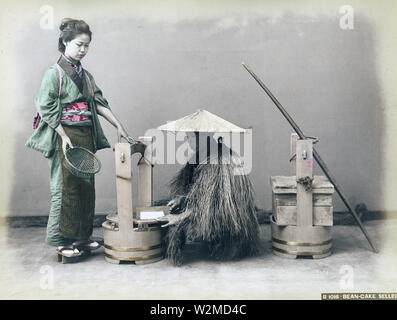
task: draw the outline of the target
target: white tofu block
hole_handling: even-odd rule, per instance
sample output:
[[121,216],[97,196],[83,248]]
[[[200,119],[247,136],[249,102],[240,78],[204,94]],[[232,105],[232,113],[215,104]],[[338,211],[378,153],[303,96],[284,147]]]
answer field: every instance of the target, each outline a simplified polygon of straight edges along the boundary
[[154,219],[165,216],[164,215],[164,212],[162,211],[141,211],[140,214],[140,219]]

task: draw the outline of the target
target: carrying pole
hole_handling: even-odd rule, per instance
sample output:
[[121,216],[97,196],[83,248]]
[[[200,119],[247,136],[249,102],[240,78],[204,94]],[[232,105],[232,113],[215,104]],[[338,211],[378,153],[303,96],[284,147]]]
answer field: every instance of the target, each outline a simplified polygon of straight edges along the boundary
[[[316,161],[328,179],[334,185],[335,189],[343,202],[349,211],[353,216],[370,245],[375,253],[379,252],[376,248],[372,242],[355,210],[346,197],[342,191],[340,186],[336,183],[335,179],[331,174],[325,163],[320,156],[317,151],[313,148],[313,155]],[[243,66],[251,75],[262,88],[274,103],[298,135],[300,139],[305,139],[306,137],[298,126],[284,108],[270,91],[252,70],[244,63],[242,63]]]

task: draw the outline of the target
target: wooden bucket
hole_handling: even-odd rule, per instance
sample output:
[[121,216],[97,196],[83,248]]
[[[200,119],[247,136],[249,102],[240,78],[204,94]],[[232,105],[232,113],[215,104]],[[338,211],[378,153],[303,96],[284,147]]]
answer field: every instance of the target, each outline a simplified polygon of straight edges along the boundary
[[290,225],[288,226],[279,226],[276,222],[274,217],[272,214],[271,219],[272,249],[273,253],[279,256],[290,258],[310,257],[314,259],[324,258],[328,256],[332,253],[332,227],[320,226],[311,226],[304,228],[297,226]]
[[[132,176],[131,156],[133,152],[129,143],[125,143],[117,142],[115,146],[116,181],[118,214],[111,214],[106,217],[106,221],[102,224],[104,236],[105,260],[109,262],[118,264],[124,262],[128,262],[138,264],[143,264],[155,262],[163,259],[162,238],[163,233],[162,222],[152,219],[139,219],[133,215],[132,192]],[[142,157],[138,164],[139,176],[139,198],[140,204],[151,208],[152,202],[152,165]],[[144,143],[150,143],[151,137],[141,137],[139,140]]]
[[334,191],[333,185],[323,176],[314,176],[313,189],[313,210],[311,212],[313,216],[311,225],[299,225],[297,218],[297,185],[295,176],[271,176],[273,212],[271,220],[272,247],[274,254],[284,257],[293,258],[305,257],[309,256],[315,259],[327,257],[332,253],[332,232],[333,218],[332,195]]
[[145,264],[155,262],[161,260],[164,256],[162,246],[162,234],[164,231],[159,222],[154,220],[145,220],[133,219],[133,228],[127,233],[120,232],[119,227],[119,220],[117,214],[112,214],[107,216],[107,220],[102,224],[104,237],[105,258],[107,262],[118,264],[124,262],[128,262],[138,264]]
[[271,228],[273,253],[280,256],[289,258],[310,257],[316,259],[330,256],[332,249],[332,235],[333,215],[332,196],[334,192],[334,187],[325,176],[313,176],[313,160],[312,143],[311,139],[297,140],[297,135],[291,135],[291,159],[295,159],[292,168],[296,175],[292,176],[271,176],[272,196],[272,205]]

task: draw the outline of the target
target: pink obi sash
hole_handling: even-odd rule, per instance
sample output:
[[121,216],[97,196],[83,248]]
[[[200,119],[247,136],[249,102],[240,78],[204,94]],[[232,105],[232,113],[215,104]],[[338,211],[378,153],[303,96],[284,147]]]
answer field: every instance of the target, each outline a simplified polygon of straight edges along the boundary
[[70,105],[64,108],[62,112],[61,121],[68,121],[77,122],[81,121],[88,120],[91,115],[91,113],[88,109],[88,104],[85,102],[79,102]]

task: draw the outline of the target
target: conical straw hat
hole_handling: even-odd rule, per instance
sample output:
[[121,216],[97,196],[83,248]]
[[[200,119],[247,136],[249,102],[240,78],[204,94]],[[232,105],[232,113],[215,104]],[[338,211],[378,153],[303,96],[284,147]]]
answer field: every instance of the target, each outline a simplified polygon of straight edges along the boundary
[[247,130],[237,126],[232,123],[221,118],[203,109],[199,109],[194,113],[174,121],[171,121],[157,128],[157,129],[165,131],[172,131],[176,132],[180,131],[187,132],[205,132],[228,133],[230,132],[235,133],[245,133]]

